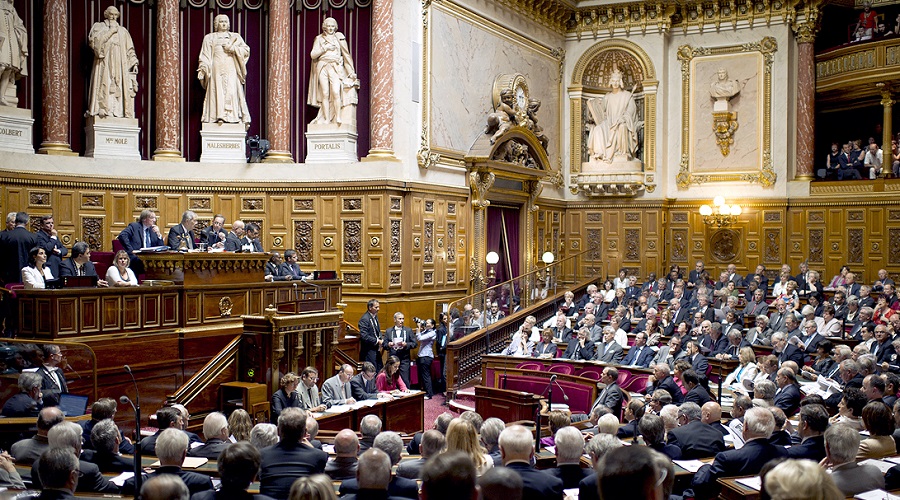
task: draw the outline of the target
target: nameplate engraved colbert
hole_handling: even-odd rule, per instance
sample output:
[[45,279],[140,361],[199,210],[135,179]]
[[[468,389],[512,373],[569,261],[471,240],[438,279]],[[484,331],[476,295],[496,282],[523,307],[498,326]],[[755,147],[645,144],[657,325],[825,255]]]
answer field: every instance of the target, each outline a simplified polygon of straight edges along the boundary
[[207,147],[218,149],[241,149],[244,144],[236,143],[214,142],[209,142]]
[[105,140],[107,144],[126,145],[129,143],[128,138],[119,138],[109,137]]
[[339,150],[343,149],[341,143],[322,143],[320,144],[315,144],[314,147],[317,150]]
[[0,128],[0,135],[12,136],[17,137],[21,137],[23,132],[22,130],[11,129],[7,128]]

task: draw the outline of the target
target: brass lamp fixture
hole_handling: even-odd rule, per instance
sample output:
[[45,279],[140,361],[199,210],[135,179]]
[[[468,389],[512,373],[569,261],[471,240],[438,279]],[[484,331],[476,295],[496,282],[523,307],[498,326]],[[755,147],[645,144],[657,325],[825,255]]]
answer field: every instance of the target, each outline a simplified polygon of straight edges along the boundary
[[707,225],[722,228],[727,227],[737,222],[738,216],[742,213],[742,209],[738,204],[728,205],[725,201],[724,197],[720,196],[716,196],[713,201],[714,208],[705,204],[700,207],[699,212],[703,218],[703,222]]
[[495,269],[495,265],[499,262],[499,256],[497,252],[491,251],[486,256],[486,261],[489,266],[489,270],[488,277],[489,282],[493,281],[496,277]]

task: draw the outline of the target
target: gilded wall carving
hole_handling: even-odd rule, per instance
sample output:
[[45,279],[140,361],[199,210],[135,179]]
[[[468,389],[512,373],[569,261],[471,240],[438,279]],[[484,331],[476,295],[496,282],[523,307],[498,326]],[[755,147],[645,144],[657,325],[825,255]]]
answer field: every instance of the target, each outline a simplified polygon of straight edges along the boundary
[[242,204],[243,210],[248,211],[263,211],[265,206],[263,198],[242,198]]
[[391,238],[390,263],[401,263],[401,220],[391,220]]
[[434,280],[434,272],[432,271],[425,271],[423,277],[423,283],[427,285],[429,285],[433,284]]
[[424,237],[423,260],[425,264],[433,264],[434,260],[434,221],[426,221],[424,225]]
[[310,211],[314,210],[314,206],[313,199],[309,198],[294,198],[294,211]]
[[208,197],[189,197],[189,208],[192,210],[210,210],[211,206],[211,199]]
[[900,229],[889,229],[889,247],[888,260],[889,264],[900,265]]
[[294,248],[297,252],[299,262],[314,262],[313,247],[313,229],[314,221],[310,220],[294,220]]
[[854,228],[852,229],[848,229],[848,263],[863,263],[863,229]]
[[602,222],[602,213],[598,212],[588,212],[586,216],[587,221],[590,222]]
[[671,258],[672,262],[687,262],[688,260],[687,246],[688,232],[686,229],[672,229],[672,245]]
[[[448,262],[452,263],[456,261],[456,250],[452,242],[454,242],[456,237],[456,223],[452,222],[447,222],[447,238],[450,243],[447,247],[446,253]],[[448,282],[452,280],[448,280]]]
[[728,263],[732,262],[739,256],[741,238],[736,231],[729,229],[721,229],[713,233],[710,239],[710,251],[715,260]]
[[362,200],[359,198],[343,198],[343,210],[348,211],[356,211],[362,209]]
[[625,256],[625,261],[636,261],[640,260],[641,252],[641,240],[640,235],[641,231],[638,229],[626,229],[625,236],[626,251]]
[[135,203],[135,210],[140,211],[146,209],[154,209],[158,208],[158,197],[151,195],[135,195],[134,201]]
[[361,220],[344,220],[343,225],[344,244],[343,247],[343,262],[356,263],[362,262],[361,257],[361,249],[362,245],[361,238]]
[[[824,229],[810,229],[809,231],[808,246],[809,244],[808,253],[808,259],[810,263],[820,264],[824,262]],[[810,219],[812,218],[812,214],[810,214]]]
[[776,229],[767,229],[765,232],[765,246],[764,261],[768,264],[778,264],[782,262],[780,244],[780,230]]
[[82,194],[82,208],[103,208],[103,194]]
[[99,217],[82,217],[82,236],[81,240],[87,242],[92,251],[101,251],[105,249],[103,234],[103,218]]
[[457,207],[456,203],[448,203],[447,206],[447,214],[451,216],[457,215],[456,214],[456,207]]
[[30,206],[46,206],[50,205],[50,192],[41,192],[33,191],[30,192],[29,203]]

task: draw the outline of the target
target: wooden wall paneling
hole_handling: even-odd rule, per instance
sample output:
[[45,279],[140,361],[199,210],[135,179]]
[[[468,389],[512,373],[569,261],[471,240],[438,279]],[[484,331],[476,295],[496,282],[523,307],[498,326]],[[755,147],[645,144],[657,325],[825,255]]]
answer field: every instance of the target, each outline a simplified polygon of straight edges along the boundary
[[226,217],[224,227],[229,230],[231,229],[231,223],[238,218],[239,211],[237,205],[237,200],[235,195],[221,194],[217,194],[213,199],[212,209],[213,214],[221,214]]
[[114,191],[108,194],[111,200],[105,211],[110,215],[111,219],[109,228],[111,233],[117,237],[120,232],[131,222],[135,221],[134,212],[131,206],[130,200],[131,198],[128,192],[122,192]]
[[16,186],[12,187],[7,187],[6,190],[7,203],[3,206],[5,207],[4,219],[5,221],[5,213],[16,211],[15,212],[26,210],[28,206],[27,201],[27,194],[24,188]]
[[80,323],[80,331],[83,333],[95,333],[101,331],[101,310],[100,297],[92,297],[88,298],[84,298],[78,301],[79,309],[77,318]]
[[121,317],[118,311],[122,310],[122,305],[124,300],[124,296],[104,296],[102,299],[101,309],[102,319],[102,328],[105,330],[117,330],[122,327],[120,318]]
[[275,229],[288,230],[289,213],[288,206],[289,201],[287,197],[282,195],[273,196],[269,196],[269,201],[267,213],[269,217],[268,221],[270,229]]
[[202,311],[201,300],[202,300],[200,292],[193,292],[185,292],[184,297],[185,302],[183,306],[185,313],[185,324],[192,325],[200,324]]
[[61,190],[57,190],[55,200],[50,208],[50,212],[54,217],[54,221],[58,231],[60,226],[64,228],[70,235],[74,228],[72,226],[77,222],[75,219],[76,210],[80,208],[80,194],[72,190]]
[[186,203],[183,195],[179,194],[170,194],[166,193],[162,195],[162,205],[157,212],[158,224],[165,240],[170,228],[180,223],[182,214],[185,210]]

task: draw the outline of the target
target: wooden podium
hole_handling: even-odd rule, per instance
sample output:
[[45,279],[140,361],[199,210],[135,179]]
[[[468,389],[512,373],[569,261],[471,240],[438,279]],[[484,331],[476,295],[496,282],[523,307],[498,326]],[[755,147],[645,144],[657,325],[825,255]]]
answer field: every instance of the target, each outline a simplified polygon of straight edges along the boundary
[[508,423],[522,420],[534,421],[536,413],[540,407],[541,397],[531,393],[484,386],[475,386],[476,411],[485,419],[496,417]]
[[187,286],[233,284],[242,284],[262,281],[265,274],[265,266],[269,258],[269,253],[198,252],[200,251],[180,252],[171,251],[159,253],[138,253],[145,267],[145,280],[168,280]]

